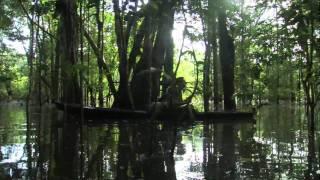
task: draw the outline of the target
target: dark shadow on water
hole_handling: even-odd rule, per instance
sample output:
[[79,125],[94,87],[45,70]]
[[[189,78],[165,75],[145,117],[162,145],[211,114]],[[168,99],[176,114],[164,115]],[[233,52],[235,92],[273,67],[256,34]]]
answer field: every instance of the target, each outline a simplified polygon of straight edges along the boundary
[[203,144],[204,156],[204,162],[203,162],[205,178],[208,179],[236,179],[237,172],[236,163],[236,144],[238,143],[238,139],[236,135],[238,130],[236,129],[234,125],[224,125],[204,124],[204,140]]
[[148,123],[144,124],[140,123],[133,126],[129,126],[121,124],[119,126],[120,134],[118,148],[118,153],[117,175],[116,179],[140,178],[151,179],[176,179],[174,164],[173,153],[175,146],[177,130],[173,124],[166,123],[162,124]]

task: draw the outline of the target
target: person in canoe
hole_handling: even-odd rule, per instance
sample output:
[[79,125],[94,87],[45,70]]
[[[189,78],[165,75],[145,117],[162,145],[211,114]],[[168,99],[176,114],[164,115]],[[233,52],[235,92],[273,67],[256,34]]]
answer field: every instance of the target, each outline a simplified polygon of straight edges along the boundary
[[188,113],[189,116],[193,114],[194,110],[192,106],[191,104],[190,106],[190,97],[185,100],[183,100],[183,93],[186,89],[186,82],[183,77],[177,77],[179,78],[174,78],[170,80],[169,81],[168,86],[165,90],[165,91],[159,101],[152,104],[151,107],[151,112],[153,112],[153,115],[156,116],[162,113],[173,113],[184,115],[188,112],[189,114]]

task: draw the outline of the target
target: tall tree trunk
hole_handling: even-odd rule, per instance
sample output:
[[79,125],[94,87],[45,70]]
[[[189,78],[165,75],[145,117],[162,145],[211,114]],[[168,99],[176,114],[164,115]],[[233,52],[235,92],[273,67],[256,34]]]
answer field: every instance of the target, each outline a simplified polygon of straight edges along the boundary
[[169,1],[162,1],[164,2],[158,6],[160,6],[159,11],[159,20],[158,27],[157,36],[153,50],[152,59],[152,67],[159,71],[152,73],[152,95],[151,100],[152,102],[156,101],[160,94],[160,80],[161,70],[165,64],[166,70],[172,79],[173,71],[173,42],[171,34],[173,28],[174,18],[174,8],[173,10],[174,3]]
[[[172,28],[173,30],[173,24],[172,22],[172,26],[168,27],[170,28],[170,30],[165,38],[167,39],[165,40],[167,44],[166,47],[165,57],[164,64],[164,73],[172,78],[174,77],[173,61],[174,51],[174,44],[173,39],[171,33]],[[168,84],[164,83],[162,87],[163,93],[168,88]],[[172,16],[172,20],[173,22],[173,18]]]
[[98,67],[99,72],[98,77],[98,96],[99,106],[102,107],[103,105],[103,64],[103,40],[102,36],[103,32],[103,24],[104,20],[101,21],[100,18],[100,1],[97,1],[96,6],[96,15],[95,13],[96,18],[97,28],[98,31],[97,46],[99,53],[97,57]]
[[[61,32],[58,46],[60,46],[62,50],[61,53],[61,63],[62,83],[63,95],[62,99],[64,103],[75,104],[80,104],[81,97],[81,93],[79,85],[78,77],[78,73],[75,67],[78,60],[77,56],[78,50],[78,39],[77,8],[75,0],[59,0],[57,9],[60,13],[60,28],[59,32]],[[77,179],[78,175],[78,130],[75,124],[76,118],[66,113],[65,114],[64,125],[62,133],[63,133],[62,158],[59,162],[60,164],[62,176],[68,179]]]
[[[212,3],[213,2],[209,1],[208,10],[209,13],[205,15],[202,15],[201,19],[202,19],[203,28],[205,47],[206,47],[204,60],[203,71],[203,99],[204,111],[207,112],[209,111],[209,101],[212,91],[211,93],[210,80],[210,72],[212,63],[211,60],[211,54],[212,50],[211,46],[212,26],[210,26],[214,18],[213,16],[212,18],[212,12],[214,12],[212,8]],[[205,19],[208,19],[206,22]]]
[[[161,4],[155,1],[151,3],[157,3],[159,10],[145,14],[145,18],[143,23],[144,37],[143,52],[142,57],[135,69],[133,75],[131,86],[135,107],[139,109],[144,109],[152,102],[157,101],[160,94],[160,81],[162,69],[165,68],[165,74],[172,77],[174,73],[173,72],[173,42],[171,32],[173,28],[174,18],[174,12],[173,6],[175,5],[176,1],[169,2],[165,1]],[[156,28],[155,30],[153,26],[153,22],[157,22]],[[140,39],[138,37],[139,33],[138,32],[136,42],[138,43]]]
[[134,105],[136,109],[144,109],[148,108],[146,106],[151,103],[151,90],[152,86],[151,75],[152,71],[151,67],[152,61],[152,44],[153,40],[152,19],[149,15],[149,17],[145,17],[144,24],[145,22],[145,26],[144,33],[145,33],[143,45],[143,52],[142,56],[135,69],[133,73],[133,77],[131,82],[131,86],[132,94]]
[[[315,50],[317,51],[315,44],[314,25],[315,21],[313,17],[316,17],[311,15],[310,19],[310,23],[308,28],[309,34],[310,32],[309,39],[311,43],[305,45],[306,62],[305,77],[303,81],[304,90],[305,92],[307,112],[308,122],[308,141],[309,139],[308,146],[308,166],[307,179],[311,179],[310,175],[312,174],[313,177],[315,177],[315,121],[315,110],[317,103],[318,99],[317,95],[318,97],[316,82],[314,82],[315,71],[314,62],[314,57]],[[315,13],[313,8],[313,13]]]
[[208,22],[211,23],[208,25],[209,33],[210,31],[209,42],[212,49],[212,54],[213,74],[213,95],[214,105],[214,109],[217,110],[219,105],[219,79],[219,70],[218,55],[217,36],[217,11],[213,11],[218,9],[217,8],[216,3],[217,5],[217,0],[209,0],[208,4],[209,14],[210,18]]
[[[219,67],[218,50],[216,35],[216,31],[213,36],[214,36],[213,39],[215,40],[211,41],[214,43],[212,44],[213,50],[213,91],[214,109],[217,110],[218,110],[219,106],[220,98],[221,100],[220,96],[221,96],[219,92],[220,87],[220,83],[218,82],[221,82],[219,76]],[[216,25],[216,21],[214,24]]]
[[[276,104],[280,104],[280,73],[280,63],[281,57],[280,55],[282,54],[281,49],[282,47],[279,46],[279,25],[277,22],[276,27],[276,54],[277,52],[276,61]],[[275,6],[276,16],[275,18],[277,21],[278,17],[278,11],[277,4],[275,4],[276,8]],[[277,0],[274,2],[277,3]]]
[[[247,66],[245,59],[245,37],[244,35],[245,27],[241,27],[240,34],[240,43],[239,52],[240,56],[239,63],[240,67],[239,72],[240,79],[239,83],[240,91],[241,96],[240,97],[241,106],[244,106],[246,103],[248,99],[247,100],[248,87],[247,78],[248,80],[246,73],[247,73],[246,69],[247,70],[246,66]],[[244,20],[244,0],[241,0],[240,3],[240,15],[243,22]]]
[[[50,42],[50,80],[49,78],[50,84],[50,91],[49,89],[50,95],[50,102],[52,102],[56,99],[53,98],[53,93],[54,95],[53,90],[54,92],[53,87],[53,83],[54,79],[53,75],[54,73],[55,57],[56,56],[55,53],[54,46],[55,46],[54,42],[54,38],[52,37],[49,38]],[[48,23],[48,28],[50,31],[52,27],[52,23],[51,19]]]
[[[60,69],[61,57],[60,53],[62,50],[60,46],[60,40],[61,39],[57,38],[55,46],[55,56],[53,68],[52,77],[52,97],[54,101],[58,101],[59,97],[59,85]],[[61,28],[58,28],[57,34],[58,35],[62,33],[61,30]],[[61,26],[61,22],[59,22],[58,25],[58,27]]]
[[146,25],[145,24],[145,20],[143,20],[136,35],[135,34],[134,43],[132,49],[129,56],[129,66],[128,71],[131,72],[136,64],[137,58],[137,56],[141,54],[140,50],[142,46],[145,34]]
[[[167,10],[168,10],[166,18],[167,18],[166,23],[167,21],[167,30],[164,32],[166,33],[164,37],[165,38],[164,43],[165,41],[165,50],[164,69],[164,73],[172,78],[174,77],[173,61],[174,53],[174,44],[172,36],[172,32],[174,23],[174,13],[175,15],[174,7],[174,3],[173,1],[169,8],[168,6]],[[163,84],[163,85],[162,89],[165,90],[168,88],[168,84]]]
[[[27,178],[31,179],[34,177],[32,173],[33,166],[32,165],[32,153],[33,155],[32,148],[31,138],[32,134],[31,132],[32,128],[32,125],[29,112],[30,112],[30,108],[29,107],[31,99],[32,86],[33,82],[33,71],[34,51],[34,26],[33,22],[34,18],[34,10],[32,10],[31,13],[31,18],[29,21],[30,36],[29,43],[27,59],[29,69],[28,80],[28,92],[26,100],[26,151],[28,160],[27,161],[27,166],[28,170],[27,173]],[[22,3],[21,6],[23,6]]]
[[119,68],[120,82],[113,106],[113,107],[126,108],[130,109],[134,107],[133,106],[132,99],[130,94],[128,81],[129,75],[128,69],[127,50],[126,38],[124,37],[123,22],[121,15],[121,12],[119,6],[119,1],[117,0],[113,0],[115,19],[115,29],[117,40],[118,51],[120,62]]
[[234,97],[233,98],[234,92],[234,73],[235,53],[235,49],[234,45],[233,40],[229,34],[228,33],[226,21],[226,16],[225,9],[222,8],[219,13],[218,17],[219,23],[219,35],[220,39],[219,43],[220,47],[220,58],[222,73],[223,86],[224,98],[224,109],[227,110],[235,110],[236,107]]
[[78,76],[75,69],[72,68],[77,64],[78,40],[78,27],[76,21],[76,3],[72,1],[64,0],[60,0],[64,5],[64,11],[61,18],[62,23],[60,28],[62,28],[60,42],[59,46],[63,47],[61,53],[62,51],[62,66],[61,64],[62,72],[63,98],[63,102],[68,103],[80,103],[79,99],[80,95],[80,91],[79,87]]

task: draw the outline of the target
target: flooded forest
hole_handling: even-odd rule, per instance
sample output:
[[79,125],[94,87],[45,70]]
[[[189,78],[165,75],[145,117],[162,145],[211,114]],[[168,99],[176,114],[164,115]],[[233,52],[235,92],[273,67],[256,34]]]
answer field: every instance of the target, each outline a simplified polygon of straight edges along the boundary
[[177,180],[264,179],[320,179],[320,1],[316,0],[0,0],[0,179],[7,180],[112,180],[142,179],[149,180]]

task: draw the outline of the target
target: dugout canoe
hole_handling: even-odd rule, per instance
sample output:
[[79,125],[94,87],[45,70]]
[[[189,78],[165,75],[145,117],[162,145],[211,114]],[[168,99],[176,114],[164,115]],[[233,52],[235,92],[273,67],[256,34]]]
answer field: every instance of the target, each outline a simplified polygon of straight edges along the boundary
[[83,111],[83,114],[84,118],[89,119],[145,119],[151,117],[151,116],[147,111],[129,110],[112,108],[108,108],[92,107],[87,106],[81,107],[80,105],[76,104],[67,104],[55,102],[56,107],[60,110],[68,113],[81,115],[81,111]]
[[125,120],[126,121],[134,120],[140,119],[138,120],[149,119],[165,120],[171,121],[180,117],[184,117],[179,119],[191,119],[197,121],[215,122],[220,123],[227,122],[225,123],[234,122],[254,122],[254,113],[250,112],[226,111],[202,112],[193,112],[191,116],[189,112],[183,112],[183,110],[178,111],[168,111],[162,112],[155,114],[151,112],[146,111],[134,110],[129,110],[110,108],[91,107],[85,106],[81,108],[81,106],[76,104],[67,104],[55,102],[56,107],[60,110],[68,113],[80,115],[82,110],[85,119],[89,119],[89,122],[103,123],[107,123],[109,121]]

